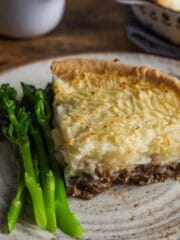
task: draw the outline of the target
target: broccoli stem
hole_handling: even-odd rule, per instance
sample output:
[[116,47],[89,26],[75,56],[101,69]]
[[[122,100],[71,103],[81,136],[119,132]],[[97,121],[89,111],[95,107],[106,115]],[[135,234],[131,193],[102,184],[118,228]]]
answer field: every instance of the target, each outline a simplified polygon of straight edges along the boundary
[[83,229],[77,218],[70,210],[68,204],[65,188],[63,178],[56,161],[55,156],[54,144],[51,133],[50,122],[46,121],[42,121],[42,118],[39,122],[43,130],[44,136],[46,142],[46,146],[48,150],[50,163],[53,171],[55,175],[55,182],[56,186],[55,190],[56,208],[56,214],[58,227],[65,233],[73,237],[80,237],[83,233]]
[[50,161],[50,163],[51,167],[56,175],[60,174],[59,173],[59,167],[55,158],[54,143],[52,139],[51,130],[49,124],[45,123],[47,122],[43,122],[42,121],[41,126],[43,130],[44,138],[45,138],[46,146],[47,148]]
[[30,142],[28,137],[26,138],[24,138],[23,141],[20,142],[19,145],[21,152],[23,160],[24,168],[26,172],[35,179],[36,179],[36,176],[34,168],[33,163],[30,147]]
[[36,221],[37,224],[42,228],[46,228],[47,222],[46,213],[44,203],[43,194],[42,190],[40,186],[37,182],[35,178],[30,175],[29,176],[27,172],[25,172],[25,182],[28,189],[30,193],[32,200],[34,210],[34,214]]
[[24,203],[25,191],[25,187],[24,178],[21,178],[18,183],[18,186],[16,194],[14,198],[11,203],[7,216],[7,222],[8,232],[11,233],[14,229],[21,213],[22,208]]
[[44,143],[41,134],[40,130],[36,127],[32,126],[31,131],[30,131],[33,138],[34,143],[35,145],[35,149],[37,154],[40,170],[41,174],[41,181],[43,182],[46,177],[46,175],[49,170],[49,164],[46,152],[44,148]]
[[65,188],[64,184],[63,177],[57,176],[56,179],[56,206],[57,222],[60,229],[65,233],[73,237],[80,237],[83,233],[83,228],[79,222],[75,214],[70,211],[67,199]]
[[47,221],[47,230],[52,231],[50,232],[55,232],[57,228],[56,218],[55,203],[55,179],[52,171],[50,170],[48,165],[49,165],[47,156],[46,152],[44,148],[44,143],[42,138],[41,133],[38,128],[33,127],[31,131],[35,145],[37,156],[39,163],[40,171],[40,175],[41,179],[45,205],[46,209]]
[[24,178],[22,166],[22,158],[19,147],[18,146],[14,144],[14,154],[17,166],[18,179],[17,186],[17,190],[15,195],[11,202],[6,218],[6,221],[4,225],[3,225],[5,232],[11,233],[14,229],[19,218],[24,204],[25,192],[26,192]]
[[44,196],[46,209],[47,219],[48,219],[47,226],[47,230],[52,231],[50,232],[55,232],[57,228],[56,214],[55,199],[55,178],[52,171],[50,169],[49,171],[46,175],[46,179],[45,183],[43,187],[44,191]]
[[44,204],[43,193],[41,187],[37,181],[32,159],[30,148],[30,142],[28,136],[24,141],[19,144],[21,151],[24,164],[25,174],[25,182],[28,189],[30,193],[32,200],[34,209],[34,213],[37,224],[42,228],[45,228],[47,224],[46,213]]

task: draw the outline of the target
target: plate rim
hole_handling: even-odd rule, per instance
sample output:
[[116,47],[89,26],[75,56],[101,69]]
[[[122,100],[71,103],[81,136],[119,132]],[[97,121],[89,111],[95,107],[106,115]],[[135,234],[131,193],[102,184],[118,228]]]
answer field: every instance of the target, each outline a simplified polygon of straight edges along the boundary
[[[11,68],[5,70],[1,72],[0,73],[0,77],[2,77],[2,76],[12,72],[15,71],[19,70],[22,68],[28,67],[40,63],[57,60],[60,59],[58,60],[69,58],[75,58],[86,57],[86,55],[88,59],[88,56],[94,57],[102,55],[116,55],[116,54],[120,56],[121,55],[126,56],[124,55],[135,56],[140,56],[150,58],[155,58],[167,62],[171,61],[172,63],[180,65],[180,61],[176,59],[172,58],[165,57],[158,55],[148,54],[140,52],[141,53],[135,52],[120,52],[114,51],[116,52],[111,51],[113,52],[87,52],[81,53],[67,54],[60,56],[46,58],[29,62],[30,63],[25,63],[18,66],[15,66]],[[134,64],[129,64],[132,65]]]
[[[163,60],[164,64],[168,64],[169,60],[173,66],[173,63],[180,67],[180,61],[169,59],[171,58],[165,58],[160,56],[152,55],[141,53],[115,52],[98,52],[96,53],[87,53],[73,54],[69,54],[53,58],[48,58],[41,60],[39,60],[24,64],[21,65],[7,70],[1,73],[0,74],[0,85],[3,78],[3,76],[7,76],[7,75],[15,73],[24,69],[26,72],[26,68],[31,67],[33,68],[34,65],[36,65],[50,62],[51,61],[59,59],[59,60],[67,58],[76,57],[86,57],[86,55],[88,59],[88,56],[97,57],[103,55],[104,57],[107,55],[111,56],[117,55],[117,58],[120,58],[120,56],[125,56],[125,55],[130,57],[131,56],[135,57],[136,56],[142,56],[142,58],[146,57],[150,59],[151,58],[156,58],[158,62],[159,61]],[[12,81],[18,82],[20,81],[15,79],[13,80],[12,78]],[[67,238],[61,238],[64,239],[69,239]],[[15,238],[12,239],[15,240]],[[34,239],[33,237],[32,239]],[[138,62],[137,63],[138,65]],[[17,236],[18,238],[18,235]]]

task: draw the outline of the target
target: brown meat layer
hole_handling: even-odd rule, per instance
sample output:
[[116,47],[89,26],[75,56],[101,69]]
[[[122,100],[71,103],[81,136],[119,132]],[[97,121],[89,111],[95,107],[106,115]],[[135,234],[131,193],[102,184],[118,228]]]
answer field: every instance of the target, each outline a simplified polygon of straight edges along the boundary
[[121,183],[126,184],[133,184],[144,185],[153,183],[162,182],[169,178],[180,180],[180,164],[174,163],[170,165],[162,165],[164,166],[150,164],[146,165],[139,165],[130,172],[126,170],[122,170],[118,172],[111,174],[106,171],[102,169],[96,169],[96,178],[93,178],[91,175],[83,173],[79,176],[71,178],[70,182],[70,186],[68,190],[69,194],[73,196],[79,197],[85,199],[90,199],[107,189],[111,187],[112,185]]

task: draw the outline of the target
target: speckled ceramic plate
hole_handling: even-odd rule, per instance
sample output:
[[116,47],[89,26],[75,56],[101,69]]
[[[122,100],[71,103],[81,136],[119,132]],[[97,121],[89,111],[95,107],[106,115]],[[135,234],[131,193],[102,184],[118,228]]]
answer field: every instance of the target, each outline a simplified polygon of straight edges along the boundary
[[[77,199],[69,198],[69,202],[73,211],[76,213],[84,227],[85,231],[82,240],[167,240],[176,240],[180,239],[180,183],[175,181],[170,180],[165,182],[146,186],[117,186],[101,194],[92,200],[86,201]],[[20,82],[24,81],[28,83],[34,84],[38,87],[43,87],[51,78],[50,68],[51,60],[47,60],[24,66],[8,72],[0,76],[0,83],[10,82],[14,86],[20,91]],[[16,172],[10,147],[5,143],[0,143],[0,219],[2,219],[7,209],[10,200],[16,187]],[[176,61],[163,58],[138,54],[114,54],[93,54],[82,55],[80,57],[108,59],[112,60],[117,58],[126,63],[138,65],[147,65],[151,67],[158,68],[166,72],[171,73],[177,76],[180,75],[180,61]],[[32,219],[22,215],[21,221],[17,224],[16,230],[10,235],[5,235],[0,233],[0,240],[54,240],[67,240],[71,238],[64,235],[61,231],[57,231],[56,234],[51,234],[46,231],[41,230],[33,224]]]

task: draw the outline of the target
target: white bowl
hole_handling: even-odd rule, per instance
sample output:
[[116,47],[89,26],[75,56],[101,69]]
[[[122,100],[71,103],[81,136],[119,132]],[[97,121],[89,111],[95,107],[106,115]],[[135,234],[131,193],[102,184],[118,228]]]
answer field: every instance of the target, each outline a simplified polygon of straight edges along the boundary
[[24,38],[35,37],[46,33],[50,31],[57,26],[62,17],[64,12],[65,0],[0,0],[0,34],[6,35],[12,37]]
[[132,5],[131,8],[138,20],[139,19],[140,20],[142,24],[148,27],[171,42],[180,45],[180,12],[178,12],[164,8],[155,4],[150,4],[152,5]]

